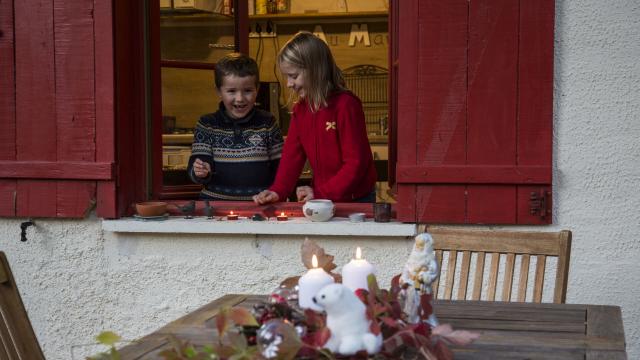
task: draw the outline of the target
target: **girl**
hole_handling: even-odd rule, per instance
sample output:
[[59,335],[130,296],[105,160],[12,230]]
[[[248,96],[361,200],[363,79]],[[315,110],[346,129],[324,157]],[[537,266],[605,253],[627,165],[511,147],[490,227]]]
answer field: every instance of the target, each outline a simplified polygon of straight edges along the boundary
[[297,97],[276,178],[272,186],[252,197],[257,204],[263,204],[285,200],[295,186],[307,158],[313,172],[312,186],[299,187],[296,192],[298,201],[305,201],[315,198],[329,199],[338,202],[375,202],[374,188],[377,177],[366,131],[364,113],[360,100],[345,88],[342,72],[337,66],[327,44],[310,32],[299,32],[285,44],[278,54],[277,61],[281,71],[287,80],[287,86],[291,91],[292,99]]

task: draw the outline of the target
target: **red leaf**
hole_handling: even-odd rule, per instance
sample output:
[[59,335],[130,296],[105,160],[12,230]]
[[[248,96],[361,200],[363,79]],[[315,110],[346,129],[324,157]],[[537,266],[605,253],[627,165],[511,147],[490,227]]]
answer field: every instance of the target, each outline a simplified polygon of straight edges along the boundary
[[422,294],[420,297],[420,305],[419,315],[421,320],[426,320],[433,312],[433,311],[431,303],[432,295],[430,294]]
[[324,327],[314,333],[313,345],[318,348],[322,348],[326,343],[329,339],[331,335],[330,329],[326,327]]
[[454,358],[453,354],[449,348],[448,348],[444,342],[440,341],[437,341],[433,347],[433,350],[438,360],[453,360]]

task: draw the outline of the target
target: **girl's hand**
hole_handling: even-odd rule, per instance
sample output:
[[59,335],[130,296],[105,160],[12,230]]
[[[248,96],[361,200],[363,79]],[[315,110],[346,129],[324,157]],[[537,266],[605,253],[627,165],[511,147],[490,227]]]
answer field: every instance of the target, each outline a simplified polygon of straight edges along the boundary
[[301,186],[296,189],[296,195],[299,202],[306,202],[306,201],[314,199],[314,193],[312,188],[308,186]]
[[253,196],[253,200],[256,204],[261,205],[269,203],[277,202],[279,199],[279,195],[275,192],[269,190],[265,190]]
[[193,164],[193,168],[195,176],[200,178],[204,178],[208,176],[208,175],[211,171],[211,167],[209,163],[205,162],[200,159],[196,159]]

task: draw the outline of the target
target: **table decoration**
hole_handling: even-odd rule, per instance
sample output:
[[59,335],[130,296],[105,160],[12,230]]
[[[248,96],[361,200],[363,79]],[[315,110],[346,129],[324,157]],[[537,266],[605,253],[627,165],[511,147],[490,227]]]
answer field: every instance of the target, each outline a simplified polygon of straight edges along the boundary
[[230,212],[227,216],[227,220],[234,221],[239,219],[239,218],[238,214],[234,214],[233,210],[232,212],[231,210]]
[[281,214],[277,216],[277,221],[286,221],[288,220],[288,216],[283,212],[281,212]]
[[342,283],[353,291],[360,289],[368,290],[367,279],[369,275],[375,273],[375,268],[366,259],[362,259],[361,248],[357,246],[356,255],[350,262],[343,266],[342,273]]
[[312,268],[307,271],[298,281],[299,293],[299,306],[304,309],[310,308],[318,311],[322,311],[322,308],[317,305],[313,300],[313,298],[320,289],[327,285],[334,283],[334,278],[323,269],[318,267],[317,255],[312,255]]

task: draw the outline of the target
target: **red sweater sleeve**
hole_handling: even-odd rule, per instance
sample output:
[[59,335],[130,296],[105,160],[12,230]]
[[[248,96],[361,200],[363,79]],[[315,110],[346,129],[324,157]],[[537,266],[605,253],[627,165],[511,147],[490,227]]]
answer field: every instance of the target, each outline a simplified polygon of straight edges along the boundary
[[340,149],[342,156],[342,165],[338,172],[332,176],[329,180],[322,184],[317,184],[320,191],[331,199],[349,199],[352,193],[357,192],[355,188],[363,184],[363,177],[366,177],[368,170],[372,163],[372,155],[367,136],[365,118],[361,102],[355,97],[346,95],[337,107],[336,116],[337,129],[340,136]]
[[279,197],[280,201],[285,201],[288,196],[293,190],[296,184],[304,166],[306,160],[306,156],[299,137],[299,126],[295,116],[295,110],[291,117],[290,125],[283,149],[277,173],[273,185],[268,189],[277,193]]

